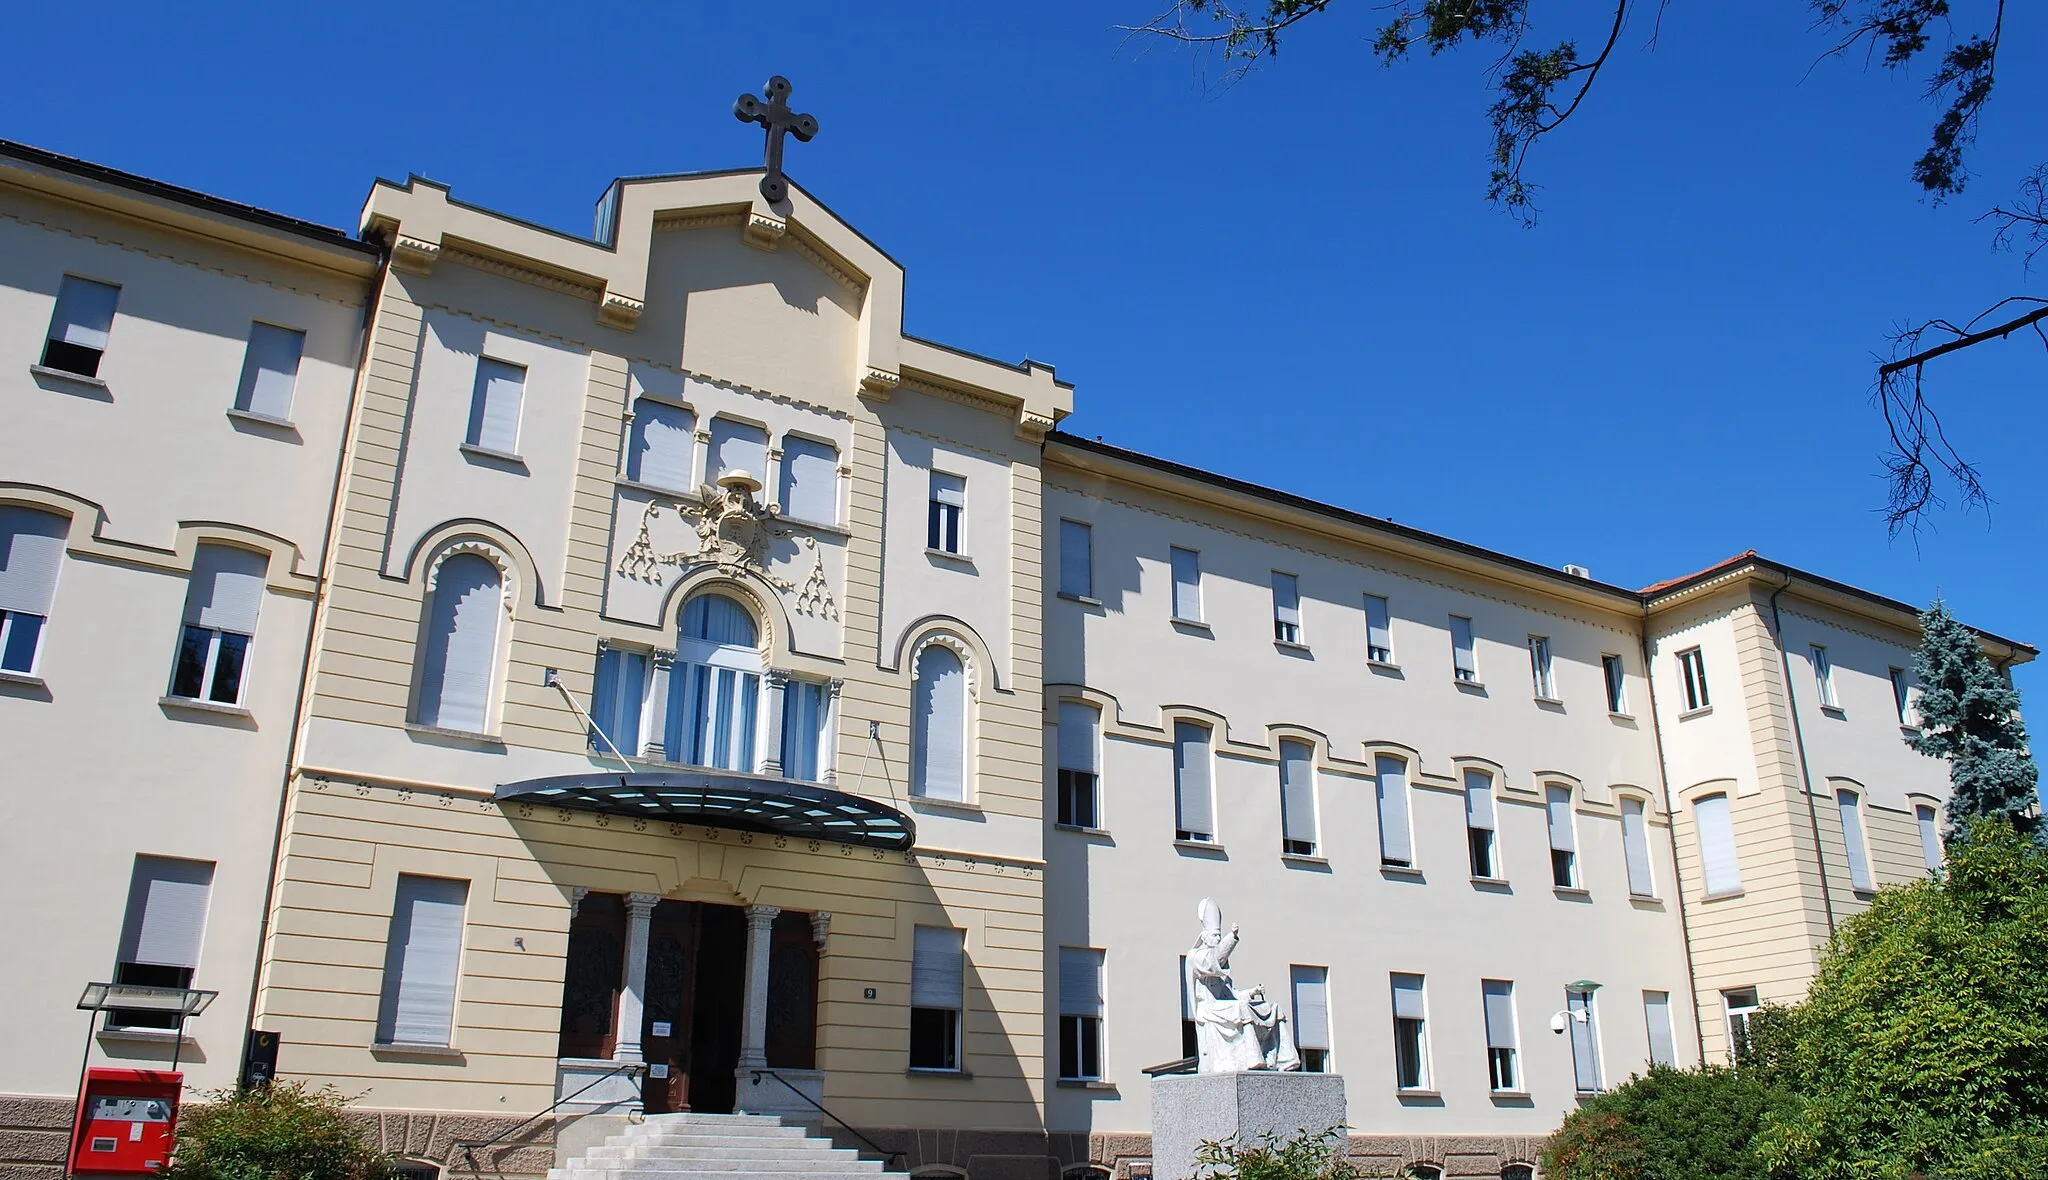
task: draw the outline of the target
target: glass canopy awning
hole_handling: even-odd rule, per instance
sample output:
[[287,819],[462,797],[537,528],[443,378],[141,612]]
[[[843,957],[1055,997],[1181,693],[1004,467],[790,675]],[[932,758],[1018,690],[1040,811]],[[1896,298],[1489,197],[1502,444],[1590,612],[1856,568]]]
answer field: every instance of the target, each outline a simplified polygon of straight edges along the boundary
[[495,795],[500,803],[528,803],[646,819],[693,823],[729,829],[893,850],[908,850],[915,842],[915,824],[909,816],[889,806],[812,783],[726,771],[696,770],[595,773],[530,779],[498,786]]

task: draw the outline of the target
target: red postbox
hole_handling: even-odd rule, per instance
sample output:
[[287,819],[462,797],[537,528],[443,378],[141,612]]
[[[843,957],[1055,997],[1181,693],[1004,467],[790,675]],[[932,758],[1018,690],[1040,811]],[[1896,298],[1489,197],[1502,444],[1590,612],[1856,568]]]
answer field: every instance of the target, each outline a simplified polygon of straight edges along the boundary
[[69,1170],[71,1174],[110,1175],[147,1175],[165,1168],[171,1154],[182,1081],[181,1072],[100,1068],[88,1069],[76,1110]]

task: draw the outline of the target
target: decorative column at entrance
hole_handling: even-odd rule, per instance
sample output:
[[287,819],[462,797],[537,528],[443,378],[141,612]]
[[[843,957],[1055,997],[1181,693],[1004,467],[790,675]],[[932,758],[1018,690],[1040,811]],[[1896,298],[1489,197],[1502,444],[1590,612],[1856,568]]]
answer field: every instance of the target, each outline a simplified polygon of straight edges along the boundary
[[762,1088],[752,1085],[751,1071],[766,1067],[766,1035],[772,925],[781,911],[778,906],[755,904],[746,907],[747,942],[745,970],[745,988],[741,1046],[737,1070],[740,1108],[751,1110]]
[[623,984],[619,998],[614,1059],[623,1062],[644,1061],[642,1040],[648,952],[651,917],[659,898],[656,894],[635,892],[626,897],[627,939]]

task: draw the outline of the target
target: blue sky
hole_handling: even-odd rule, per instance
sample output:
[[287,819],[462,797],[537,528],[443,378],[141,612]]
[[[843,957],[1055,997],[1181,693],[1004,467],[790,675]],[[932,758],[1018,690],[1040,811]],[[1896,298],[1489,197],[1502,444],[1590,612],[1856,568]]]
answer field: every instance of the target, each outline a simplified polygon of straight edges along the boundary
[[[1079,388],[1069,429],[1553,564],[1584,563],[1604,580],[1640,586],[1749,549],[1914,603],[1941,591],[1968,621],[2039,644],[2048,638],[2039,610],[2048,469],[2035,454],[2048,419],[2048,359],[2024,342],[1975,351],[1935,374],[1955,437],[1982,466],[1997,503],[1990,518],[1949,512],[1919,544],[1888,542],[1880,515],[1882,426],[1868,402],[1873,353],[1895,321],[1974,310],[2034,283],[1970,221],[2035,162],[2048,82],[2011,70],[1986,120],[1973,189],[1948,208],[1929,208],[1905,179],[1935,114],[1910,80],[1837,60],[1807,71],[1825,43],[1790,0],[1671,6],[1654,52],[1639,21],[1589,105],[1537,154],[1543,221],[1531,231],[1485,206],[1484,52],[1378,67],[1366,45],[1378,13],[1362,3],[1305,28],[1277,61],[1227,90],[1207,85],[1195,60],[1163,45],[1130,45],[1110,25],[1150,15],[1153,0],[1053,0],[1035,5],[741,4],[484,5],[162,6],[115,1],[96,8],[90,69],[80,70],[76,14],[50,3],[10,14],[10,66],[0,77],[1,135],[323,222],[351,227],[372,177],[425,174],[470,201],[581,233],[612,176],[757,165],[761,139],[728,113],[734,96],[780,71],[823,131],[789,152],[790,174],[907,266],[909,331],[1001,358],[1050,361]],[[1537,37],[1598,36],[1598,7],[1542,0]],[[2008,45],[2048,44],[2048,13],[2009,8]],[[2028,668],[2019,684],[2048,690],[2048,673]]]

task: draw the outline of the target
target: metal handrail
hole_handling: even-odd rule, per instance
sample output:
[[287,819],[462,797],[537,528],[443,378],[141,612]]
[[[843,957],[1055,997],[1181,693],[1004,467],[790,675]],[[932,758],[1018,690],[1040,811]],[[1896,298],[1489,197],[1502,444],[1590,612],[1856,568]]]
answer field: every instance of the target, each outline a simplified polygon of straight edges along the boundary
[[458,1148],[472,1171],[472,1175],[480,1180],[480,1167],[474,1153],[476,1149],[486,1148],[502,1142],[544,1117],[553,1113],[563,1104],[581,1096],[602,1083],[623,1073],[637,1073],[647,1068],[643,1062],[623,1062],[592,1080],[589,1084],[571,1094],[557,1098],[550,1106],[489,1139],[480,1141],[458,1141],[450,1145],[451,1156]]
[[890,1151],[882,1148],[865,1134],[826,1108],[796,1087],[772,1068],[752,1068],[752,1084],[759,1086],[763,1073],[772,1077],[786,1088],[827,1117],[837,1123],[874,1152],[886,1159],[906,1158],[907,1153],[901,1150]]

